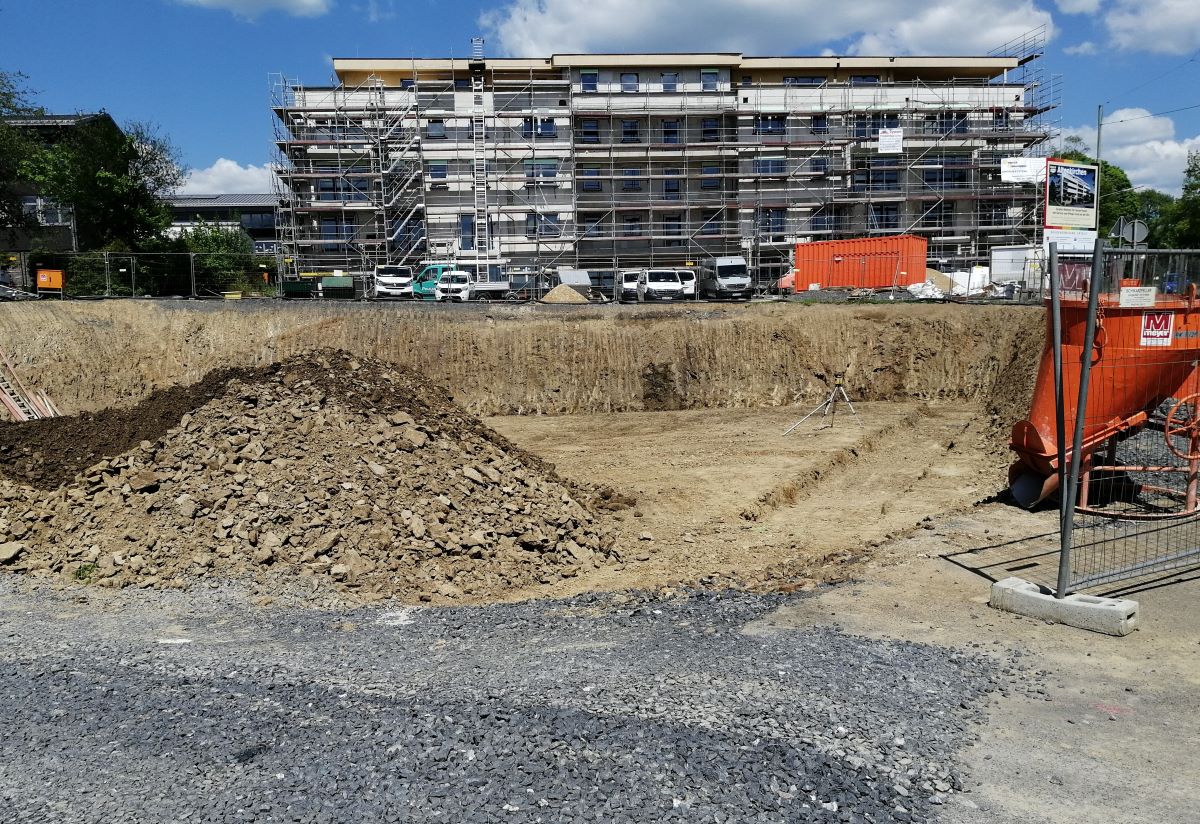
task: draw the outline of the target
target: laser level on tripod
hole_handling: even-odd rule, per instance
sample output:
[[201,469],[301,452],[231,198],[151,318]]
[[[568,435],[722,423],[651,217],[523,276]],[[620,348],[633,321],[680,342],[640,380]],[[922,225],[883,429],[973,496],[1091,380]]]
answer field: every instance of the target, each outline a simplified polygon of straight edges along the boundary
[[815,408],[783,432],[785,436],[791,433],[807,420],[820,412],[822,417],[829,416],[829,424],[818,429],[831,428],[834,424],[834,418],[839,400],[846,405],[861,427],[862,423],[844,387],[844,381],[845,371],[834,373],[834,380],[829,395]]

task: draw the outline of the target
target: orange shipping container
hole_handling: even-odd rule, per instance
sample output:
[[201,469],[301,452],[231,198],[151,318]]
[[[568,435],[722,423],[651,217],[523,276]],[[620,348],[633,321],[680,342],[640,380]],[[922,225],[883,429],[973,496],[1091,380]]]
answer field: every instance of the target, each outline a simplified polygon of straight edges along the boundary
[[[854,288],[886,289],[893,287],[901,288],[925,282],[927,254],[927,239],[909,234],[855,239],[802,243],[795,245],[794,290],[801,293],[816,284],[823,289]],[[785,278],[780,285],[787,289],[789,279]]]

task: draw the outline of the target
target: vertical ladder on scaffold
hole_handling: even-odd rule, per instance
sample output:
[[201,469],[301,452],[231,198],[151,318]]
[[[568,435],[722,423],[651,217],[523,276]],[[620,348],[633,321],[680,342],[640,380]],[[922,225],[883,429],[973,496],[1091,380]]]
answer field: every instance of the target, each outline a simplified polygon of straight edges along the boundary
[[474,202],[474,240],[476,263],[476,278],[487,280],[486,260],[489,251],[487,177],[485,98],[483,38],[475,37],[472,41],[471,81],[473,102],[471,119],[472,127]]

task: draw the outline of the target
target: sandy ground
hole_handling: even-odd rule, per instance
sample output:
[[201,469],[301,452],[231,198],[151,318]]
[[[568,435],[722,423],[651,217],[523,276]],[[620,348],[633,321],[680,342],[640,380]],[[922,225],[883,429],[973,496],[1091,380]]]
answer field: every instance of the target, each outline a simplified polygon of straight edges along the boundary
[[645,586],[734,572],[751,578],[779,564],[800,564],[819,578],[854,577],[851,584],[825,589],[764,619],[775,626],[835,625],[853,634],[911,640],[988,654],[1020,649],[1046,671],[1044,700],[1013,695],[997,700],[966,762],[973,781],[944,809],[942,822],[1052,824],[1090,820],[1154,824],[1195,821],[1200,789],[1194,770],[1200,756],[1200,581],[1193,577],[1131,594],[1142,606],[1143,629],[1125,638],[1111,638],[998,612],[987,606],[989,581],[944,559],[956,552],[1052,532],[1055,513],[1032,513],[984,500],[999,492],[1004,459],[975,430],[978,410],[964,405],[861,404],[861,426],[845,416],[830,430],[808,425],[787,438],[780,433],[805,410],[731,410],[543,418],[495,418],[489,423],[522,445],[555,462],[563,474],[612,484],[639,497],[637,529],[654,533],[650,560],[570,583],[565,591]]
[[[562,584],[560,595],[591,589],[637,588],[674,583],[691,584],[708,576],[733,577],[753,581],[780,571],[817,580],[840,580],[882,542],[920,527],[925,520],[966,508],[993,491],[998,474],[995,459],[987,459],[977,427],[980,412],[970,404],[860,403],[855,416],[842,404],[831,418],[813,417],[789,435],[783,435],[810,407],[748,410],[707,410],[562,417],[496,417],[487,423],[520,445],[553,462],[565,477],[610,485],[638,499],[635,508],[620,513],[626,533],[635,538],[635,557],[623,567]],[[639,540],[644,532],[654,540]]]

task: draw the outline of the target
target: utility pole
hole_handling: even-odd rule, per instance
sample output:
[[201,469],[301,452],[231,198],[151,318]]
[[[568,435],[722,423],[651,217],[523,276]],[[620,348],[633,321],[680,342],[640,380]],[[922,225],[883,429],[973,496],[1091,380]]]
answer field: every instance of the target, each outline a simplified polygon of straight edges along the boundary
[[1098,106],[1097,121],[1096,147],[1095,145],[1097,167],[1096,192],[1096,222],[1097,230],[1100,230],[1099,221],[1099,217],[1103,166],[1101,156],[1101,137],[1104,109],[1103,103]]

